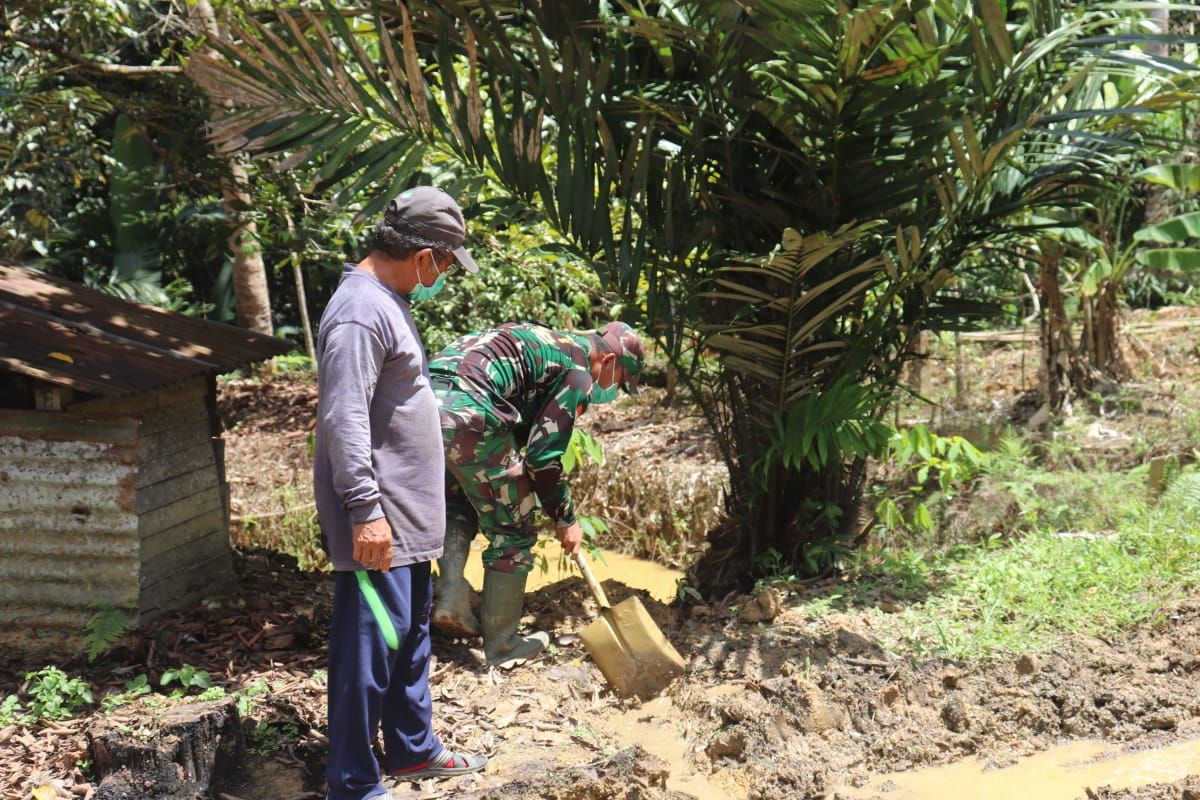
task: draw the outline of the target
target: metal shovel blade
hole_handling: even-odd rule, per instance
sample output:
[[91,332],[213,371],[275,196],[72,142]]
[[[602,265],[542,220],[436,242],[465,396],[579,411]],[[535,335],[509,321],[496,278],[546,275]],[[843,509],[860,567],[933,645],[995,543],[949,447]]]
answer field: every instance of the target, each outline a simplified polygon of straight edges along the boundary
[[623,697],[635,695],[645,700],[653,697],[675,677],[685,672],[685,664],[681,656],[663,634],[637,597],[630,597],[614,606],[610,605],[580,552],[576,559],[601,607],[600,616],[581,631],[580,636],[593,659],[617,695]]
[[676,676],[684,673],[685,665],[681,656],[661,632],[637,597],[630,597],[613,607],[602,609],[600,617],[589,624],[580,635],[591,656],[617,695],[624,697],[636,695],[644,700],[653,697]]

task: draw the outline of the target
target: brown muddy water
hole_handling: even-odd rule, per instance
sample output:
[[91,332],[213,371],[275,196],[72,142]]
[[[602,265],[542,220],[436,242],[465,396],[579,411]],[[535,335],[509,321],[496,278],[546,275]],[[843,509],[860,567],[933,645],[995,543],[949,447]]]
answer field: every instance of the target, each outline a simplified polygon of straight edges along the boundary
[[874,797],[889,800],[961,800],[968,796],[974,800],[1073,800],[1084,797],[1087,789],[1107,786],[1114,790],[1131,789],[1151,784],[1172,782],[1200,773],[1200,744],[1200,740],[1139,752],[1122,752],[1103,742],[1081,741],[1030,756],[1009,767],[987,771],[973,758],[949,765],[875,777],[862,788],[838,787],[835,796],[841,800],[869,800]]
[[[601,550],[603,558],[597,557],[591,560],[593,570],[598,580],[615,579],[632,588],[644,590],[659,601],[669,602],[675,598],[678,580],[683,576],[681,572],[649,561],[617,553]],[[554,538],[540,542],[534,550],[535,555],[545,555],[547,570],[536,565],[529,577],[526,589],[529,592],[571,577],[578,577],[580,573],[568,559],[562,557],[561,547]],[[482,551],[486,546],[486,540],[478,535],[472,545],[465,572],[467,579],[476,590],[481,589],[483,580]]]
[[649,753],[665,761],[670,771],[665,788],[690,795],[698,800],[743,800],[745,793],[734,793],[724,787],[715,785],[707,775],[696,770],[687,757],[687,739],[666,720],[671,716],[671,701],[665,697],[659,697],[626,712],[616,723],[617,730],[615,744],[619,749],[638,744]]

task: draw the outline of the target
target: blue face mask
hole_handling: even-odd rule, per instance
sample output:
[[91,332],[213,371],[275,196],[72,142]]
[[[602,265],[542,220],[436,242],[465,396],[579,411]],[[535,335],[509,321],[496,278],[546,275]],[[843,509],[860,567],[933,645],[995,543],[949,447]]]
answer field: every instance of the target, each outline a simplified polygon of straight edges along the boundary
[[[425,301],[431,299],[439,293],[444,286],[447,275],[447,271],[442,271],[436,278],[433,284],[429,286],[419,283],[407,296],[410,301],[414,303]],[[418,281],[421,275],[418,272]]]
[[[607,388],[602,387],[598,381],[593,383],[590,393],[590,404],[602,404],[611,402],[617,398],[618,394],[618,387],[615,382]],[[615,379],[615,365],[613,368],[613,376]]]

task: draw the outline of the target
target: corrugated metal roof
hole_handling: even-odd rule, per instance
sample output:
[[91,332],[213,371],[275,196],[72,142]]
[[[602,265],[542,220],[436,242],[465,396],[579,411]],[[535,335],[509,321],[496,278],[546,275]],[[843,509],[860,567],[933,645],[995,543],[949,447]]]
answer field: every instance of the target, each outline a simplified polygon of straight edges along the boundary
[[150,390],[207,372],[224,372],[289,351],[292,346],[286,340],[122,300],[70,282],[22,268],[0,265],[0,367],[84,392],[105,396],[118,396]]

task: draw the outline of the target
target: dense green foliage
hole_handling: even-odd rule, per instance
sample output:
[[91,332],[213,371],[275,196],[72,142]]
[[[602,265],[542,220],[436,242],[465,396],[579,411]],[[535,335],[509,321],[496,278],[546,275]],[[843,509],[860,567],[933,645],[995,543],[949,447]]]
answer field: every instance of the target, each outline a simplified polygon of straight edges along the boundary
[[[0,59],[0,158],[4,165],[4,202],[0,210],[0,259],[37,267],[123,296],[224,321],[233,321],[232,260],[226,244],[229,217],[221,202],[220,183],[228,168],[202,137],[210,111],[201,92],[178,71],[203,38],[167,4],[144,1],[125,3],[58,0],[51,3],[15,3],[4,7]],[[525,217],[480,233],[475,243],[488,277],[468,280],[420,312],[432,348],[465,331],[506,319],[539,318],[561,325],[586,327],[607,312],[592,272],[560,253],[538,251],[549,242],[536,219]],[[301,265],[314,321],[336,284],[342,263],[364,256],[370,221],[360,217],[361,200],[336,205],[309,190],[317,178],[313,170],[263,171],[252,168],[253,206],[239,211],[255,221],[267,265],[277,332],[299,338],[292,262]],[[449,178],[431,161],[425,178],[442,184]],[[254,14],[250,5],[225,4],[231,12]]]
[[1012,244],[1028,240],[1034,214],[1076,213],[1129,165],[1146,128],[1131,121],[1141,114],[1176,107],[1194,82],[1195,65],[1130,49],[1159,41],[1144,31],[1142,10],[1123,4],[1003,4],[995,0],[860,4],[762,0],[740,4],[600,5],[585,2],[380,4],[374,18],[282,10],[271,29],[257,21],[217,47],[225,59],[193,58],[189,74],[232,110],[213,126],[221,147],[294,157],[320,168],[324,186],[342,198],[364,196],[371,212],[431,158],[455,165],[462,190],[484,189],[497,215],[532,209],[628,303],[635,303],[709,416],[732,474],[729,536],[717,536],[702,578],[713,589],[744,580],[764,552],[775,551],[792,563],[827,565],[856,534],[865,463],[889,438],[878,421],[918,328],[946,328],[1002,311],[973,275],[1001,265]]

